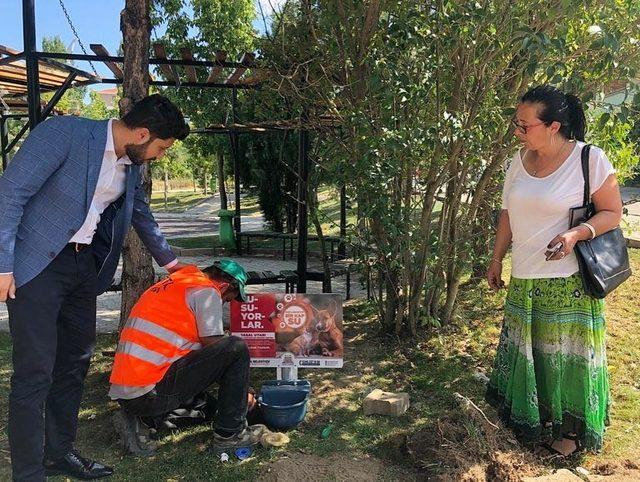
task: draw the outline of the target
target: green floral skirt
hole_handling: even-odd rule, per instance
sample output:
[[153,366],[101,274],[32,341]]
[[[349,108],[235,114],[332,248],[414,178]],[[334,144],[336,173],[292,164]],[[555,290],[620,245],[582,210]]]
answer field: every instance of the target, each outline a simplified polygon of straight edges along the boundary
[[504,321],[493,369],[487,392],[487,401],[498,410],[501,418],[525,442],[539,442],[562,438],[562,434],[577,433],[585,450],[600,451],[609,413],[609,386],[605,342],[604,302],[584,294],[581,278],[577,274],[567,278],[535,279],[511,279],[504,311]]

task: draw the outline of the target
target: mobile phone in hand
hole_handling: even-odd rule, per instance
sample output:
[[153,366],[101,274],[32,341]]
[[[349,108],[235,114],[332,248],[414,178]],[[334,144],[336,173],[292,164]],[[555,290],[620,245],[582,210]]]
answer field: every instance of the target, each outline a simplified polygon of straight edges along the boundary
[[550,250],[547,250],[546,255],[546,260],[548,261],[554,256],[558,253],[563,246],[563,242],[558,242],[557,244],[553,246]]

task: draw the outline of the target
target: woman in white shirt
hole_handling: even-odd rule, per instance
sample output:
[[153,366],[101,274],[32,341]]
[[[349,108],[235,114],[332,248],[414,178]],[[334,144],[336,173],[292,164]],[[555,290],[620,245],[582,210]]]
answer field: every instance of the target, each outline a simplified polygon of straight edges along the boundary
[[522,97],[514,119],[515,134],[523,145],[512,160],[505,179],[502,203],[492,260],[488,268],[487,279],[491,288],[502,289],[502,261],[510,245],[512,249],[512,274],[506,300],[503,327],[486,399],[497,408],[503,420],[526,442],[539,443],[549,452],[566,456],[580,449],[600,451],[609,413],[609,388],[606,361],[604,303],[584,293],[573,248],[578,240],[586,240],[615,228],[621,220],[622,203],[613,167],[601,149],[592,146],[590,153],[590,189],[597,213],[580,226],[569,230],[569,209],[583,204],[583,185],[581,157],[586,127],[584,111],[578,98],[547,85],[532,88]]

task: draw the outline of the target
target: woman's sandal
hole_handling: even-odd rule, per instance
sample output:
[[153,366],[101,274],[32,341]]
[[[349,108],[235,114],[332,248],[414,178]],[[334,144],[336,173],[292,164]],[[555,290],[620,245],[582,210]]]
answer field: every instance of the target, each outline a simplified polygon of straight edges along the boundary
[[544,459],[551,458],[566,457],[563,453],[554,448],[550,443],[541,443],[534,449],[534,454]]
[[566,439],[574,441],[576,448],[567,456],[572,456],[583,450],[583,447],[580,438],[577,434],[566,434],[562,436]]
[[556,457],[567,458],[572,457],[582,450],[582,446],[578,434],[569,434],[567,435],[563,435],[564,440],[565,439],[574,441],[576,448],[570,452],[566,454],[557,449],[552,446],[552,443],[542,443],[537,447],[547,451],[547,455],[542,454],[541,451],[536,450],[534,454],[548,458],[558,458]]

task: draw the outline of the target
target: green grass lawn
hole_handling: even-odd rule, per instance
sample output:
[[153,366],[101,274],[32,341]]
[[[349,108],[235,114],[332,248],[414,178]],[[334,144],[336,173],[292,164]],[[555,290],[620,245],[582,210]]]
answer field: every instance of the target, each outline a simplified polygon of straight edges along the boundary
[[164,192],[153,192],[150,201],[150,205],[153,212],[182,212],[197,205],[201,201],[210,197],[210,194],[206,196],[204,195],[203,191],[199,190],[196,192],[190,191],[169,191],[167,199],[167,206],[165,209],[164,200]]
[[[165,209],[164,200],[164,192],[153,192],[150,201],[150,205],[153,212],[178,213],[183,212],[198,205],[199,203],[213,195],[210,191],[206,196],[203,191],[199,190],[196,193],[191,190],[185,191],[169,191],[167,199],[167,206]],[[246,216],[254,216],[261,212],[256,195],[245,195],[241,201],[241,215]]]
[[[345,303],[345,367],[340,370],[303,370],[300,375],[311,380],[313,392],[306,421],[291,433],[291,442],[285,449],[257,452],[253,459],[242,464],[221,464],[206,451],[212,431],[205,427],[190,429],[162,438],[157,455],[150,461],[120,454],[110,420],[115,404],[107,400],[108,376],[112,359],[101,354],[101,349],[113,347],[113,336],[102,335],[89,373],[81,414],[78,445],[86,454],[112,464],[117,472],[113,480],[253,480],[268,473],[274,476],[275,462],[292,465],[313,457],[337,457],[344,461],[367,456],[382,463],[385,468],[378,478],[384,480],[407,480],[424,478],[424,474],[449,474],[451,480],[462,480],[462,474],[493,474],[493,480],[507,480],[496,476],[513,470],[522,475],[541,473],[553,468],[582,465],[597,473],[634,465],[640,458],[640,301],[640,250],[630,250],[635,275],[607,299],[609,365],[613,398],[612,417],[603,453],[566,461],[542,461],[513,442],[509,430],[491,428],[488,423],[497,423],[496,413],[483,402],[484,386],[472,376],[478,371],[489,372],[499,333],[504,292],[491,293],[484,282],[463,291],[457,318],[451,326],[426,330],[419,339],[410,340],[380,335],[374,305],[361,301]],[[410,411],[398,418],[362,415],[361,400],[373,388],[409,392],[411,399]],[[9,377],[11,372],[9,336],[3,332],[0,336],[0,450],[0,481],[9,479],[6,417]],[[254,369],[251,376],[253,387],[274,376],[274,369]],[[487,416],[486,421],[476,409],[457,402],[456,392],[471,400]],[[321,431],[329,425],[333,428],[328,438],[321,438]]]

